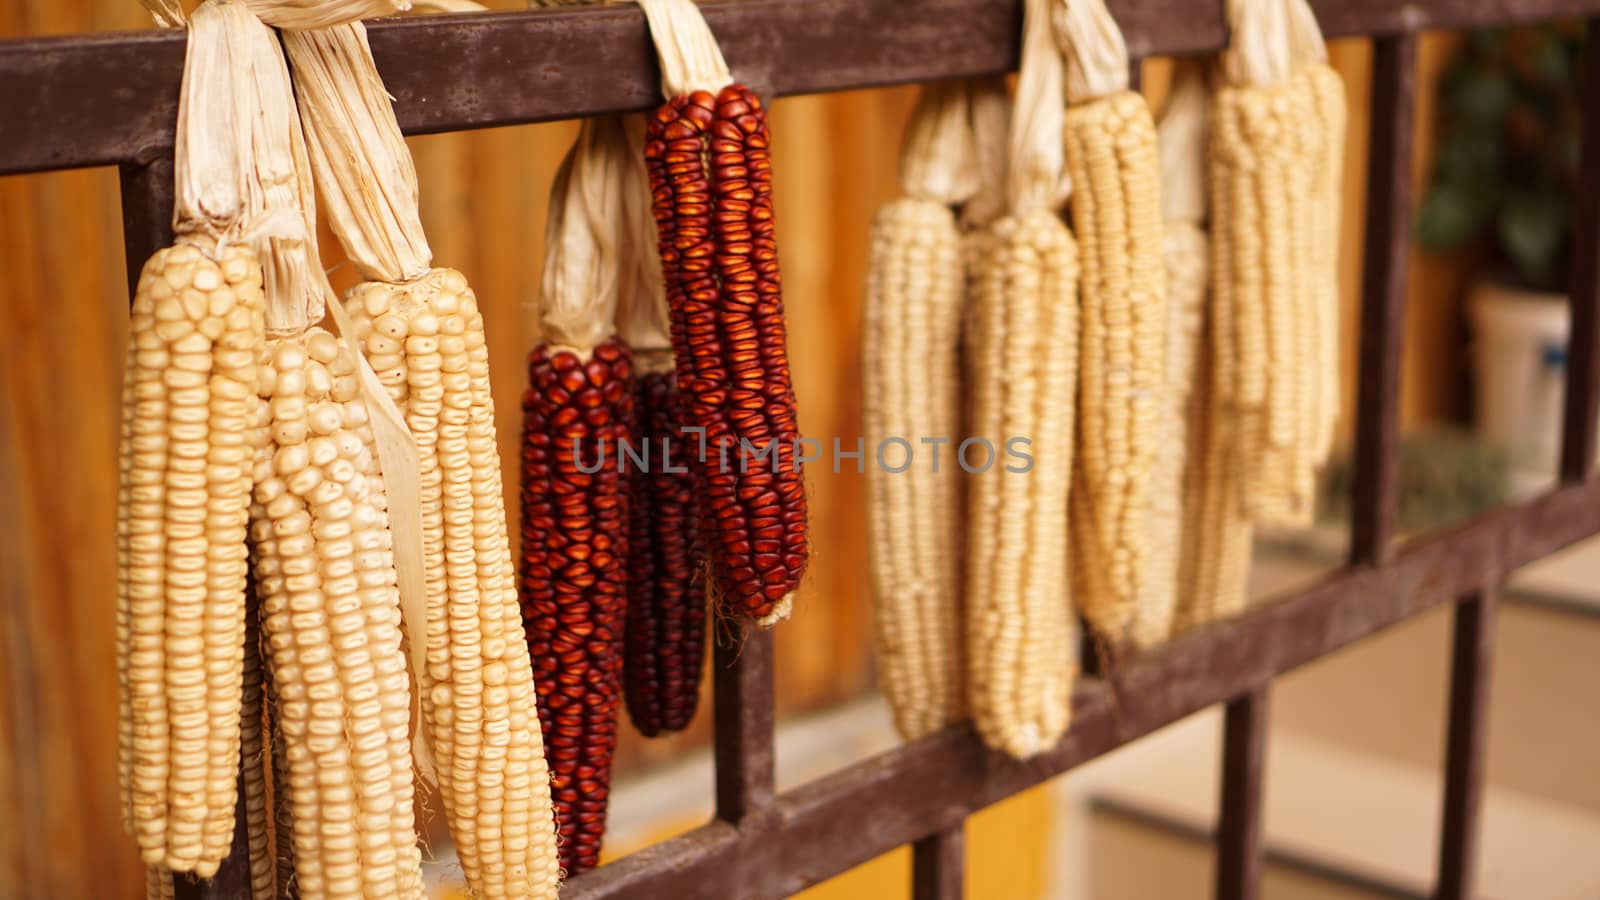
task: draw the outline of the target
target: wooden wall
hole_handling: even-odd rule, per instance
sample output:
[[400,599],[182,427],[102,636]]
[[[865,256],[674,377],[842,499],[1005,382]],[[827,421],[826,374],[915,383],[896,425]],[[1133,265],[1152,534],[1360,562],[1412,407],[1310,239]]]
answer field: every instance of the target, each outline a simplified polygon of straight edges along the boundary
[[[114,798],[115,686],[112,651],[114,463],[118,386],[127,302],[115,172],[97,170],[0,179],[0,824],[0,897],[136,897],[142,881],[128,841],[120,832]],[[774,111],[777,204],[802,429],[825,442],[837,435],[849,446],[860,433],[859,336],[868,229],[874,208],[893,194],[898,139],[913,93],[899,89],[780,101]],[[547,188],[576,126],[561,123],[414,139],[425,219],[438,263],[462,269],[476,288],[488,322],[504,464],[513,471],[524,356],[537,337],[525,311],[538,285]],[[863,478],[847,467],[838,477],[820,467],[809,476],[813,508],[814,561],[795,615],[778,637],[780,713],[794,714],[857,693],[870,683],[870,610],[864,590]],[[1334,49],[1353,98],[1345,233],[1346,369],[1353,363],[1365,133],[1366,48],[1353,42]],[[0,3],[0,38],[143,26],[135,0],[5,0]],[[667,742],[625,741],[624,762],[653,759],[704,737],[704,721],[695,734]],[[1422,414],[1442,407],[1423,377],[1407,368],[1408,411]],[[1414,309],[1440,321],[1453,317],[1453,295],[1426,289]],[[330,239],[323,244],[330,266],[342,257]]]

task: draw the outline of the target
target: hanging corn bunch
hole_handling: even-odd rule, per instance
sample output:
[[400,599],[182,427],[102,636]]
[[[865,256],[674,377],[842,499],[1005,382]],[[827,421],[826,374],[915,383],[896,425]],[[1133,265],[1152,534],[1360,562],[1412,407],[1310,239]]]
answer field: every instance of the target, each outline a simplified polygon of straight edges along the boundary
[[[1168,283],[1168,317],[1163,392],[1159,395],[1156,454],[1147,502],[1149,558],[1129,635],[1135,648],[1148,648],[1167,641],[1180,597],[1192,593],[1192,582],[1179,577],[1183,543],[1192,537],[1186,530],[1185,470],[1198,455],[1190,427],[1190,413],[1197,375],[1197,363],[1207,288],[1207,240],[1205,230],[1205,118],[1207,101],[1203,71],[1198,63],[1178,62],[1173,83],[1158,129],[1165,227],[1164,254]],[[1205,490],[1209,481],[1196,485]]]
[[483,317],[465,277],[452,269],[434,268],[418,212],[416,174],[359,22],[326,29],[284,34],[316,171],[336,233],[366,279],[343,300],[355,340],[403,415],[418,448],[426,632],[411,635],[426,660],[418,668],[423,717],[453,843],[471,893],[486,898],[554,897],[560,879],[552,805],[528,646],[524,638],[503,499]]
[[[119,769],[123,818],[146,865],[210,877],[230,850],[237,793],[245,638],[246,530],[252,480],[251,451],[245,440],[258,384],[258,354],[263,344],[265,299],[257,246],[247,239],[250,148],[241,144],[234,118],[254,108],[252,80],[261,57],[231,38],[263,30],[242,6],[212,4],[197,10],[187,51],[177,132],[176,242],[146,261],[135,293],[124,382],[118,522],[118,664],[120,695]],[[151,882],[160,893],[167,874],[152,871]]]
[[662,268],[671,315],[678,381],[689,424],[704,429],[702,446],[691,457],[713,568],[713,588],[725,606],[767,627],[787,617],[807,560],[805,492],[797,459],[799,435],[787,351],[771,194],[770,136],[762,103],[748,87],[734,82],[711,35],[692,0],[647,0],[642,4],[661,60],[666,101],[649,120],[644,154],[653,190]]
[[624,677],[626,705],[633,723],[642,734],[652,737],[686,728],[695,713],[704,661],[706,605],[704,530],[699,521],[689,457],[692,452],[682,395],[678,392],[667,307],[642,151],[644,122],[635,116],[623,120],[629,147],[620,187],[624,226],[620,257],[622,267],[617,330],[632,351],[634,374],[632,448],[644,458],[629,469],[629,578]]
[[628,144],[617,119],[588,120],[561,168],[552,189],[543,283],[537,306],[544,340],[529,357],[530,386],[524,398],[522,602],[551,769],[562,866],[571,876],[597,865],[604,828],[621,693],[623,630],[628,582],[629,496],[620,447],[628,439],[632,413],[630,353],[613,331],[621,271],[614,231],[622,213],[619,171],[627,162]]
[[1315,478],[1329,451],[1338,414],[1337,249],[1344,104],[1341,82],[1327,65],[1314,19],[1301,0],[1233,0],[1228,7],[1234,42],[1224,58],[1226,82],[1215,96],[1210,158],[1213,222],[1213,273],[1218,322],[1212,333],[1215,357],[1229,359],[1230,378],[1217,387],[1236,422],[1235,464],[1247,475],[1242,497],[1246,512],[1257,524],[1306,525],[1314,512]]
[[1020,469],[995,457],[971,478],[968,517],[966,604],[968,676],[967,698],[978,733],[988,745],[1021,759],[1052,747],[1068,727],[1070,689],[1077,673],[1077,632],[1073,611],[1061,594],[1067,582],[1067,509],[1072,462],[1078,336],[1077,299],[1078,271],[1076,243],[1057,213],[1064,201],[1061,129],[1063,63],[1050,35],[1050,0],[1028,0],[1025,6],[1023,56],[1010,139],[1006,213],[973,238],[967,338],[968,381],[971,386],[971,433],[1006,441],[1025,437],[1031,448],[1032,466]]
[[1158,446],[1157,418],[1163,394],[1169,317],[1164,266],[1159,157],[1154,122],[1142,95],[1128,89],[1129,59],[1120,33],[1101,0],[1076,0],[1055,5],[1056,35],[1069,59],[1065,132],[1067,165],[1073,184],[1071,216],[1082,251],[1080,390],[1072,517],[1074,596],[1091,628],[1115,645],[1127,640],[1149,571],[1151,479]]
[[866,441],[872,447],[898,440],[906,447],[903,469],[873,468],[869,473],[868,512],[879,685],[889,702],[901,735],[910,741],[963,719],[966,709],[960,629],[960,468],[953,460],[943,459],[939,468],[916,458],[916,447],[923,438],[949,438],[960,431],[959,351],[961,309],[966,287],[955,208],[978,192],[972,114],[973,94],[1005,91],[996,83],[963,83],[925,87],[910,120],[901,159],[902,196],[881,207],[874,223],[863,342]]

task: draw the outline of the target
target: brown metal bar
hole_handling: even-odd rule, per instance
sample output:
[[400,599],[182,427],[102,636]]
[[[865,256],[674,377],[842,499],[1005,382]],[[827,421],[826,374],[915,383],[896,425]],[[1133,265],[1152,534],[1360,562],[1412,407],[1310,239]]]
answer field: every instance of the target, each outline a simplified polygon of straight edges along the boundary
[[1116,697],[1100,679],[1084,680],[1073,694],[1074,726],[1057,748],[1023,763],[986,750],[969,730],[958,727],[918,741],[778,796],[773,803],[774,825],[758,834],[742,834],[722,824],[675,838],[574,879],[565,890],[567,900],[648,896],[743,896],[739,882],[730,873],[734,864],[771,873],[779,893],[795,893],[889,850],[949,828],[980,808],[1026,789],[1199,710],[1257,688],[1274,677],[1440,604],[1502,581],[1514,569],[1600,531],[1600,481],[1561,488],[1528,503],[1496,511],[1453,528],[1404,544],[1387,567],[1349,567],[1289,596],[1263,604],[1238,619],[1199,631],[1129,663],[1120,675]]
[[1497,599],[1493,592],[1480,592],[1465,599],[1456,607],[1444,795],[1436,900],[1471,900],[1475,897],[1482,797],[1486,762],[1489,700]]
[[1572,241],[1572,264],[1570,294],[1571,321],[1560,476],[1567,483],[1581,481],[1591,473],[1595,462],[1597,429],[1600,425],[1600,50],[1593,41],[1600,29],[1593,21],[1589,25],[1591,38],[1583,55],[1582,148]]
[[963,897],[964,861],[964,823],[958,823],[953,827],[933,834],[914,843],[912,857],[912,900],[959,900]]
[[1267,689],[1263,687],[1249,692],[1227,703],[1225,707],[1220,809],[1216,846],[1217,853],[1215,891],[1216,900],[1258,900],[1264,860],[1261,827],[1261,806],[1268,705]]
[[[637,6],[444,16],[376,22],[370,27],[373,49],[405,130],[413,134],[487,127],[646,108],[658,101],[658,73]],[[707,4],[704,11],[737,76],[768,85],[780,96],[1001,73],[1015,67],[1021,6],[1013,0],[817,0],[742,0]],[[169,32],[137,32],[0,42],[0,174],[139,161],[171,146],[185,36]],[[1313,5],[1329,37],[1501,24],[1600,13],[1600,0],[1446,0],[1401,4],[1388,0],[1318,0]],[[1134,58],[1217,51],[1226,43],[1221,0],[1110,0]]]
[[1400,373],[1412,207],[1411,149],[1414,130],[1417,36],[1403,35],[1374,41],[1366,230],[1359,357],[1358,415],[1355,443],[1355,471],[1350,558],[1355,565],[1382,565],[1393,553],[1398,463]]
[[716,811],[718,819],[738,825],[769,810],[774,791],[772,632],[752,628],[739,635],[719,638],[714,653]]

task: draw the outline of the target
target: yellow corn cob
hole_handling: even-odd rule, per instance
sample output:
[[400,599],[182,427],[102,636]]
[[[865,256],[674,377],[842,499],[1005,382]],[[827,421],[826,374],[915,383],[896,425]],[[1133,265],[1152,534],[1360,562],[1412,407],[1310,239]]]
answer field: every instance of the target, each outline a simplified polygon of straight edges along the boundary
[[866,432],[870,446],[895,437],[908,442],[906,470],[893,473],[874,468],[869,483],[869,525],[877,619],[879,683],[894,711],[899,732],[907,739],[918,738],[959,720],[963,716],[958,579],[959,466],[946,457],[936,473],[919,438],[956,436],[960,387],[957,374],[963,278],[959,234],[951,208],[932,201],[902,197],[883,207],[874,225],[864,347]]
[[[971,434],[1003,440],[1022,435],[1032,442],[1023,452],[1032,456],[1032,471],[1007,471],[1026,464],[998,446],[987,470],[973,474],[970,494],[967,589],[968,698],[978,732],[986,743],[1022,759],[1052,747],[1068,727],[1070,690],[1077,672],[1077,630],[1072,610],[1059,593],[1067,580],[1067,498],[1071,476],[1077,361],[1077,253],[1070,233],[1056,214],[1042,208],[1022,217],[1002,216],[972,244],[971,316],[968,322],[968,377],[973,389]],[[976,448],[966,462],[975,469],[984,467],[983,449]]]
[[359,384],[355,354],[330,333],[314,327],[298,335],[269,341],[263,359],[251,535],[255,549],[263,634],[270,653],[288,769],[285,786],[292,811],[296,887],[300,898],[421,897],[420,854],[413,829],[413,788],[409,733],[411,702],[401,635],[399,601],[385,493]]
[[1236,427],[1237,464],[1247,475],[1242,499],[1248,514],[1258,523],[1293,526],[1309,524],[1314,509],[1315,475],[1329,448],[1338,411],[1337,244],[1338,220],[1337,183],[1343,127],[1342,87],[1327,67],[1313,64],[1276,85],[1230,85],[1219,90],[1215,104],[1211,159],[1213,266],[1219,327],[1214,333],[1218,354],[1230,345],[1236,363],[1233,382],[1218,385]]
[[119,584],[117,624],[121,712],[119,758],[124,816],[146,864],[210,877],[231,846],[236,789],[244,634],[245,532],[250,487],[250,449],[244,441],[256,387],[257,354],[263,335],[262,273],[253,251],[238,243],[223,248],[203,237],[158,251],[145,265],[135,296],[125,385],[118,530]]
[[252,900],[272,900],[276,896],[274,867],[269,848],[270,839],[264,766],[268,764],[263,741],[264,678],[261,664],[258,613],[254,603],[247,614],[243,676],[243,697],[240,722],[241,737],[242,779],[245,792],[247,839],[251,877]]
[[1123,641],[1133,620],[1148,557],[1147,504],[1158,439],[1157,417],[1163,385],[1168,320],[1156,129],[1142,96],[1123,90],[1068,108],[1066,115],[1066,158],[1073,185],[1072,216],[1083,259],[1077,465],[1072,492],[1072,537],[1076,602],[1093,629],[1113,641]]
[[440,268],[404,286],[371,281],[355,287],[345,301],[358,342],[405,417],[419,448],[429,614],[427,669],[421,676],[424,715],[429,719],[440,788],[458,856],[474,895],[493,898],[554,897],[560,877],[548,776],[505,519],[483,322],[473,293],[461,273]]

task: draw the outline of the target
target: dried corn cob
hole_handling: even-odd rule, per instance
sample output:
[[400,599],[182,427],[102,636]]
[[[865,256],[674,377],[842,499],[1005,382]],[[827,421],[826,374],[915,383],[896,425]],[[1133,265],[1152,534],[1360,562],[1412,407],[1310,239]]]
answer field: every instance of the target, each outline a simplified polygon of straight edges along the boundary
[[1184,519],[1184,480],[1191,442],[1189,424],[1207,287],[1207,245],[1202,223],[1205,211],[1204,159],[1206,98],[1203,73],[1198,64],[1180,63],[1159,128],[1165,230],[1164,251],[1168,282],[1168,323],[1164,385],[1158,416],[1158,443],[1147,506],[1149,558],[1129,635],[1135,648],[1149,648],[1169,638],[1176,605],[1188,584],[1179,578]]
[[1068,94],[1073,101],[1065,120],[1067,166],[1073,182],[1072,216],[1082,254],[1082,334],[1077,463],[1073,489],[1072,536],[1076,600],[1087,621],[1101,636],[1117,643],[1126,640],[1148,572],[1150,480],[1158,445],[1157,416],[1163,389],[1168,322],[1156,129],[1143,96],[1127,89],[1128,57],[1117,28],[1100,0],[1078,0],[1058,7],[1057,33],[1071,59]]
[[422,895],[420,856],[413,828],[413,783],[409,733],[411,702],[401,639],[399,596],[385,490],[359,385],[355,352],[329,332],[316,328],[269,341],[263,363],[251,529],[262,605],[262,632],[270,652],[288,768],[286,786],[292,813],[296,887],[301,898]]
[[[268,712],[268,726],[271,737],[270,758],[271,763],[273,854],[276,881],[280,895],[289,898],[297,897],[298,893],[295,883],[295,867],[292,808],[288,796],[289,769],[286,746],[281,726],[281,705],[270,669],[270,653],[263,647],[263,662],[269,672],[266,684],[266,701]],[[252,571],[257,566],[252,559]]]
[[146,261],[134,299],[124,390],[117,543],[118,571],[119,770],[123,818],[147,865],[209,877],[230,850],[237,789],[244,645],[245,533],[250,487],[250,451],[243,436],[253,405],[266,301],[257,250],[243,241],[255,152],[233,123],[236,109],[247,115],[262,105],[254,93],[271,35],[241,7],[208,5],[196,11],[188,46],[177,127],[175,197],[178,241]]
[[623,226],[617,331],[633,353],[635,381],[632,442],[636,452],[644,452],[643,466],[634,466],[630,479],[630,576],[624,670],[624,695],[633,724],[648,737],[685,728],[695,714],[704,663],[706,604],[705,540],[694,493],[694,474],[686,465],[691,443],[675,372],[668,311],[657,249],[658,239],[651,209],[651,195],[642,152],[645,124],[642,115],[621,120],[628,150],[618,177]]
[[956,84],[925,87],[909,125],[901,160],[902,196],[880,208],[873,226],[863,345],[866,440],[879,448],[887,441],[905,441],[905,467],[892,472],[876,466],[869,473],[868,515],[880,689],[889,701],[900,735],[911,741],[963,719],[965,712],[963,661],[960,632],[960,467],[948,458],[937,471],[930,461],[916,459],[916,442],[956,436],[960,423],[959,341],[964,282],[960,233],[952,207],[969,200],[978,189],[972,116],[973,94],[996,89],[994,85]]
[[1019,436],[1030,442],[1031,463],[1020,466],[1008,459],[961,460],[970,470],[966,589],[968,700],[978,733],[986,744],[1023,759],[1052,747],[1068,727],[1070,689],[1077,673],[1077,628],[1072,609],[1059,595],[1067,581],[1067,509],[1072,468],[1077,348],[1077,253],[1073,239],[1057,213],[1061,203],[1062,61],[1050,37],[1049,0],[1028,0],[1025,6],[1023,60],[1010,138],[1008,212],[970,242],[970,308],[966,336],[972,411],[969,433],[1003,441],[1010,452]]
[[231,840],[236,789],[244,635],[245,529],[250,487],[249,450],[243,437],[256,385],[256,353],[264,330],[261,270],[251,247],[236,244],[224,249],[204,239],[159,250],[145,266],[135,298],[125,392],[119,594],[119,649],[123,703],[121,755],[125,812],[146,863],[209,877],[227,854]]
[[1324,460],[1337,412],[1337,252],[1338,211],[1336,182],[1343,132],[1342,87],[1319,60],[1297,67],[1290,54],[1270,52],[1274,46],[1292,46],[1294,23],[1315,22],[1257,4],[1234,2],[1230,7],[1236,41],[1227,58],[1228,83],[1219,90],[1214,104],[1211,157],[1214,288],[1220,324],[1213,332],[1217,354],[1230,353],[1236,362],[1231,382],[1219,384],[1220,395],[1235,420],[1237,465],[1248,473],[1242,497],[1247,514],[1260,524],[1307,525],[1313,513],[1316,470]]
[[[644,154],[652,186],[678,375],[690,424],[704,429],[704,451],[690,457],[700,490],[701,518],[708,529],[715,590],[727,606],[767,626],[787,617],[806,564],[806,504],[803,479],[796,461],[799,433],[788,361],[771,193],[770,136],[762,103],[745,85],[733,84],[714,42],[691,0],[648,0],[643,6],[658,44],[668,100],[649,121]],[[704,66],[691,75],[681,53]]]
[[[323,31],[285,34],[315,166],[325,186],[333,228],[369,281],[352,288],[344,303],[354,337],[396,404],[417,443],[427,619],[425,642],[425,663],[418,674],[424,720],[453,841],[471,893],[484,898],[554,897],[560,876],[547,772],[527,643],[524,639],[503,500],[483,318],[464,276],[452,269],[434,268],[416,205],[415,171],[372,61],[364,30],[359,23]],[[384,205],[367,202],[374,193],[386,198]]]
[[553,796],[561,838],[561,866],[572,875],[596,866],[604,830],[611,761],[615,746],[622,665],[621,646],[627,586],[627,491],[617,449],[628,436],[632,399],[629,392],[630,362],[626,347],[612,338],[585,354],[540,345],[529,359],[530,387],[524,397],[522,604],[552,778]]
[[636,354],[632,446],[646,454],[646,466],[632,469],[630,493],[629,579],[624,680],[627,709],[636,728],[648,738],[686,728],[696,711],[704,653],[706,603],[702,575],[704,547],[696,511],[692,477],[684,463],[686,443],[681,429],[682,406],[669,349],[649,355]]
[[522,605],[552,774],[562,864],[570,876],[598,864],[622,692],[623,628],[628,582],[628,485],[619,450],[630,434],[632,410],[631,361],[627,347],[613,336],[623,270],[612,235],[623,213],[620,172],[628,160],[628,143],[618,119],[588,121],[559,172],[552,193],[544,276],[536,309],[545,340],[529,358],[529,388],[524,396]]

